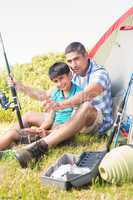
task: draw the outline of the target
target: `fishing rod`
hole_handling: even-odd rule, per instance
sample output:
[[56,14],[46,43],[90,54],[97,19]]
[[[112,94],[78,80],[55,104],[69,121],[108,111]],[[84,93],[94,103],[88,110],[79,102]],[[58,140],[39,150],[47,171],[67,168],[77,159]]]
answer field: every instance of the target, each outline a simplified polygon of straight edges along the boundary
[[0,91],[0,104],[3,109],[6,110],[9,108],[12,103],[13,102],[9,102],[9,98],[7,97],[6,96],[4,93]]
[[[130,80],[128,84],[128,88],[127,89],[123,100],[120,105],[117,113],[116,122],[114,124],[114,130],[116,137],[115,135],[114,143],[114,147],[116,147],[118,142],[118,139],[120,134],[120,130],[123,118],[127,104],[129,95],[130,95],[131,87],[133,83],[133,72],[130,79]],[[112,140],[112,138],[109,139]],[[110,140],[109,143],[111,142]]]
[[[17,117],[19,124],[19,125],[21,129],[24,128],[21,116],[19,104],[17,94],[16,89],[14,85],[11,85],[10,87],[13,100],[14,106],[13,108],[16,112]],[[4,44],[1,33],[0,34],[0,40],[2,48],[5,61],[8,74],[8,76],[12,81],[13,79],[11,75],[11,72],[7,57],[5,50]]]

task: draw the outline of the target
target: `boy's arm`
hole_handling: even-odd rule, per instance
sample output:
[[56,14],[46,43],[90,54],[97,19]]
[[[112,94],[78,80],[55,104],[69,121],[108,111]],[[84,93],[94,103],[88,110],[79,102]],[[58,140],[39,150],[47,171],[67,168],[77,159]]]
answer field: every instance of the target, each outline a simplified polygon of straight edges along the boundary
[[49,98],[51,93],[51,90],[46,90],[48,91],[36,89],[29,86],[27,86],[18,81],[13,78],[9,78],[11,79],[8,79],[8,82],[10,86],[15,85],[16,89],[31,97],[32,98],[36,99],[37,100],[42,101]]
[[49,129],[50,129],[54,122],[54,120],[55,112],[53,111],[51,111],[48,113],[47,120],[43,122],[39,128],[40,129],[46,129],[44,130]]
[[53,124],[54,120],[54,116],[55,112],[54,111],[50,111],[48,114],[46,121],[43,122],[40,127],[26,128],[23,130],[27,131],[32,135],[34,135],[45,136],[49,134],[49,130],[46,129],[50,129]]
[[33,88],[29,86],[27,86],[19,82],[17,82],[16,87],[18,90],[31,97],[32,98],[36,99],[37,100],[42,101],[49,98],[51,93],[51,91],[49,90],[45,91],[47,90],[41,90]]

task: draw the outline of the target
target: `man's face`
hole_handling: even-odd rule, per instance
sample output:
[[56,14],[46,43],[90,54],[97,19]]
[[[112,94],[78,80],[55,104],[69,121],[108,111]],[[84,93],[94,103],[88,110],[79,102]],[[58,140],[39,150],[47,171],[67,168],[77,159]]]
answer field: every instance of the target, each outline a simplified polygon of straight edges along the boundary
[[87,51],[85,55],[80,54],[82,53],[75,52],[71,52],[67,54],[66,55],[66,60],[68,65],[72,70],[72,71],[78,75],[84,76],[88,67],[88,58]]
[[70,90],[71,84],[71,76],[68,74],[62,74],[64,75],[57,76],[57,77],[52,79],[52,80],[55,84],[57,88],[65,92],[68,92]]

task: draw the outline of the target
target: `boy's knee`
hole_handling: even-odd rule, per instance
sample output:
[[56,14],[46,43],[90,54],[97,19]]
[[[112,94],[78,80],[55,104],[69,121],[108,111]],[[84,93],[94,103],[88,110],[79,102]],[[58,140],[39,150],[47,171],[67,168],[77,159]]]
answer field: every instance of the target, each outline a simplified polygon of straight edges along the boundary
[[17,129],[10,129],[8,133],[7,132],[8,136],[8,138],[9,136],[11,140],[15,141],[20,139],[20,137],[18,133]]
[[28,112],[26,112],[23,116],[23,120],[25,121],[29,121],[29,118],[30,120],[33,115],[34,114],[30,111]]

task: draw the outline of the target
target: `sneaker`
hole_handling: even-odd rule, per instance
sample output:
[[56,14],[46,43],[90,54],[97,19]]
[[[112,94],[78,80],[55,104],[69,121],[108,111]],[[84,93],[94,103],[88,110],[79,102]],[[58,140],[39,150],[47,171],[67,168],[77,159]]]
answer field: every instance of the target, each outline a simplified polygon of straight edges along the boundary
[[32,146],[26,149],[22,149],[18,151],[16,151],[16,155],[15,155],[17,160],[18,160],[22,168],[27,168],[29,163],[32,159],[35,159],[35,161],[38,161],[44,154],[45,153],[48,151],[48,145],[44,142],[46,141],[41,140],[37,142]]
[[31,152],[25,149],[20,149],[22,150],[17,151],[15,155],[16,158],[19,162],[22,168],[27,168],[28,164],[29,161],[33,159],[31,158],[33,158],[31,153],[29,153]]

